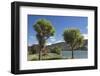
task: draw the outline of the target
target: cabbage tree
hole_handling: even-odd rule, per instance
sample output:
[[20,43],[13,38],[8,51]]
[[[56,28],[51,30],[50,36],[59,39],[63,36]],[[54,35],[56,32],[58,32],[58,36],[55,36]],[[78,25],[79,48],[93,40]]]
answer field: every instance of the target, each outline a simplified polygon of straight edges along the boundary
[[68,29],[64,30],[63,36],[65,41],[69,47],[72,51],[72,58],[74,58],[73,52],[74,50],[80,48],[78,47],[82,47],[83,43],[83,36],[81,34],[79,29],[73,29],[75,28],[71,29]]
[[45,50],[46,51],[45,49],[46,45],[46,41],[49,37],[54,35],[55,31],[54,27],[53,26],[49,20],[44,19],[41,19],[37,20],[37,21],[33,26],[33,27],[36,32],[36,37],[38,41],[40,49],[39,52],[39,60],[41,60],[42,54]]

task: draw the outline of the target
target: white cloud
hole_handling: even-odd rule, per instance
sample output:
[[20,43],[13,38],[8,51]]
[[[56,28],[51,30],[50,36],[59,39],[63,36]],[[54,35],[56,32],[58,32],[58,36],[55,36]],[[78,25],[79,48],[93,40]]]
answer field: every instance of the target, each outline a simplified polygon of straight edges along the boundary
[[55,41],[56,41],[55,37],[50,37],[50,41],[54,42]]
[[84,39],[88,39],[88,34],[83,34],[84,38]]
[[64,42],[64,40],[57,40],[52,42],[48,41],[47,41],[46,45],[49,45],[57,43]]
[[65,42],[63,41],[65,40],[59,40],[55,41],[55,43]]
[[46,45],[51,45],[53,43],[49,42],[46,42]]

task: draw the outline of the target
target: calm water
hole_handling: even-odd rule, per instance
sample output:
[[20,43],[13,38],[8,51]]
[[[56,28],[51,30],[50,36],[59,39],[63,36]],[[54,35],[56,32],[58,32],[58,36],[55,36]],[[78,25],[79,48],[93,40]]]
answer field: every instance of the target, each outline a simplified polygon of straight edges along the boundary
[[[79,51],[74,51],[74,58],[88,58],[88,51],[81,51],[77,50]],[[72,51],[62,51],[62,54],[63,58],[71,58],[72,56]]]

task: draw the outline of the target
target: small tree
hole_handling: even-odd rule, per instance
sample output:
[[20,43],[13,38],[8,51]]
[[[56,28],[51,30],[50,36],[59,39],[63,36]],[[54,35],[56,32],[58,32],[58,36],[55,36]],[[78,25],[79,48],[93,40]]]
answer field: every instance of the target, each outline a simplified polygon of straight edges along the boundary
[[36,36],[40,47],[39,56],[39,60],[41,60],[42,54],[43,51],[47,51],[45,49],[45,45],[46,41],[49,37],[54,35],[55,31],[50,21],[49,21],[45,19],[39,19],[35,24],[33,27],[36,32],[37,32]]
[[73,51],[74,50],[82,46],[83,44],[83,36],[81,34],[79,29],[66,29],[63,34],[65,42],[67,43],[72,51],[72,58],[74,58]]

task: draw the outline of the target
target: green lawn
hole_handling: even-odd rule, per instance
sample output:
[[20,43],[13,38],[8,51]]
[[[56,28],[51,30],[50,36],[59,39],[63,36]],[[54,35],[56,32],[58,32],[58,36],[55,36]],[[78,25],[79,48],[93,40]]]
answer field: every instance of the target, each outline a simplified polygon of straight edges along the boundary
[[[42,60],[50,60],[61,59],[62,58],[61,55],[59,55],[55,53],[49,53],[46,55],[42,56]],[[37,54],[28,54],[28,61],[32,61],[37,60],[39,59],[39,55]]]

